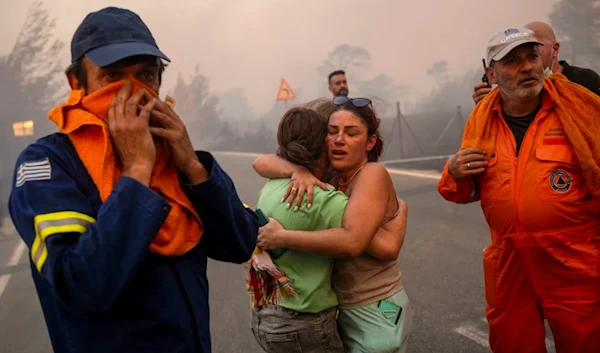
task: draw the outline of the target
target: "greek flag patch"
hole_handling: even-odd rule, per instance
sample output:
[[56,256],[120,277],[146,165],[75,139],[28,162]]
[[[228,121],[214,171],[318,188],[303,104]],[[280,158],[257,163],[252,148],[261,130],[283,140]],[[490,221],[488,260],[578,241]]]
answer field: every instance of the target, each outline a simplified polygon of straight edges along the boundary
[[22,163],[19,167],[17,172],[16,179],[15,187],[19,187],[23,186],[26,182],[31,181],[35,181],[50,180],[51,178],[52,167],[48,158],[38,161],[26,162]]

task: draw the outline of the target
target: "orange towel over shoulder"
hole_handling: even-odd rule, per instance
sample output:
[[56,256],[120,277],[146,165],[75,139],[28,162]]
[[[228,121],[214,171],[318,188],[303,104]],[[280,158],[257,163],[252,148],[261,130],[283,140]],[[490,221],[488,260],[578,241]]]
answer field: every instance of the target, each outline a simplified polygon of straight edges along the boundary
[[[108,115],[108,106],[126,82],[119,81],[86,96],[83,90],[73,90],[65,104],[53,108],[48,116],[58,127],[60,131],[68,135],[88,172],[99,191],[102,202],[106,201],[120,177],[122,172],[120,162],[116,156],[105,119]],[[168,145],[164,141],[155,139],[157,156],[150,183],[150,188],[166,200],[172,208],[166,220],[150,246],[150,251],[165,256],[181,256],[197,245],[201,238],[204,229],[201,220],[187,196],[180,187],[177,168],[170,162]],[[132,94],[143,88],[156,97],[155,91],[134,79]]]
[[[556,111],[566,134],[573,147],[575,154],[582,169],[585,182],[592,195],[600,197],[600,143],[596,143],[600,136],[600,97],[591,92],[587,88],[571,82],[563,74],[555,74],[545,79],[544,89],[554,102]],[[476,147],[486,151],[489,156],[494,153],[499,120],[490,119],[492,111],[500,102],[500,93],[498,88],[494,88],[475,108],[468,119],[463,135],[461,148]]]

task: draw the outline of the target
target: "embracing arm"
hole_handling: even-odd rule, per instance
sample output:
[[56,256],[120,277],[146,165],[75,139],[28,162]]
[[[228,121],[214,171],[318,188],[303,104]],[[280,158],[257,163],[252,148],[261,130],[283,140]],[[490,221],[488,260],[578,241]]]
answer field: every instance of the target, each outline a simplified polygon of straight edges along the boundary
[[380,227],[366,250],[366,253],[383,261],[392,261],[397,259],[405,238],[407,223],[407,205],[405,201],[398,197],[397,196],[399,209],[398,215],[387,223]]
[[330,257],[356,257],[365,251],[384,219],[390,187],[394,188],[391,179],[384,167],[376,163],[368,163],[362,170],[356,180],[351,197],[343,215],[343,227],[317,231],[294,231],[280,230],[280,236],[282,247],[291,248]]
[[257,173],[261,176],[265,178],[280,178],[291,177],[293,173],[298,166],[280,157],[275,154],[268,154],[256,158],[252,164],[252,166]]
[[319,186],[322,190],[327,191],[328,189],[327,185],[312,174],[307,168],[297,165],[282,158],[274,154],[269,154],[257,158],[252,165],[256,172],[261,176],[267,178],[284,178],[291,177],[291,182],[282,198],[282,202],[287,200],[288,208],[295,202],[296,210],[300,208],[307,194],[306,204],[309,209],[312,205],[314,196],[314,186]]

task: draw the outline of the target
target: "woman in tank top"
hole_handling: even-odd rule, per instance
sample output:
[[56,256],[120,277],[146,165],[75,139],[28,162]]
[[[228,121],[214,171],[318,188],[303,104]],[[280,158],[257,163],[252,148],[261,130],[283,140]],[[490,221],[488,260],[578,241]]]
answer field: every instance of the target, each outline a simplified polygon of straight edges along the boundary
[[[330,163],[336,173],[330,183],[350,197],[349,202],[344,213],[343,227],[313,232],[285,230],[278,222],[271,222],[259,231],[259,246],[264,249],[287,248],[328,256],[336,257],[332,279],[333,286],[339,301],[338,325],[346,352],[393,353],[406,351],[412,325],[409,301],[403,287],[398,259],[398,254],[403,241],[405,229],[406,205],[397,198],[392,180],[386,169],[380,164],[376,163],[383,150],[383,143],[378,130],[380,120],[376,116],[368,99],[358,98],[336,97],[333,101],[319,102],[316,106],[316,110],[328,117],[327,150]],[[291,176],[292,181],[283,200],[296,197],[296,206],[289,212],[294,212],[305,198],[302,194],[306,189],[309,199],[306,207],[310,207],[312,185],[322,185],[316,178],[305,170],[271,155],[258,158],[253,165],[259,174],[269,177]],[[404,218],[404,229],[388,238],[387,253],[376,252],[371,243],[375,231],[399,214]]]

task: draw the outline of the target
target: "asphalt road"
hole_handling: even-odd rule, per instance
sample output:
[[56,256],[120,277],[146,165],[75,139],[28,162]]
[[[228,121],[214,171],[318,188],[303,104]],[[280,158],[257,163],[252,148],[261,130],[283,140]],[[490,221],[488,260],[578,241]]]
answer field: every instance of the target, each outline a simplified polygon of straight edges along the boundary
[[[407,201],[409,208],[407,237],[400,255],[405,288],[413,306],[414,324],[409,353],[477,353],[490,352],[487,342],[487,324],[484,319],[485,304],[483,283],[482,252],[489,239],[489,232],[478,204],[456,205],[444,201],[436,191],[436,176],[410,172],[392,175],[397,192]],[[8,224],[0,233],[0,353],[31,353],[52,352],[48,336],[28,265],[27,250]],[[248,353],[262,353],[249,328],[249,303],[245,289],[243,266],[210,261],[209,271],[213,353],[243,352]],[[240,197],[249,205],[254,205],[257,193],[265,181],[251,170],[252,157],[227,154],[216,154],[218,161],[232,177]]]

